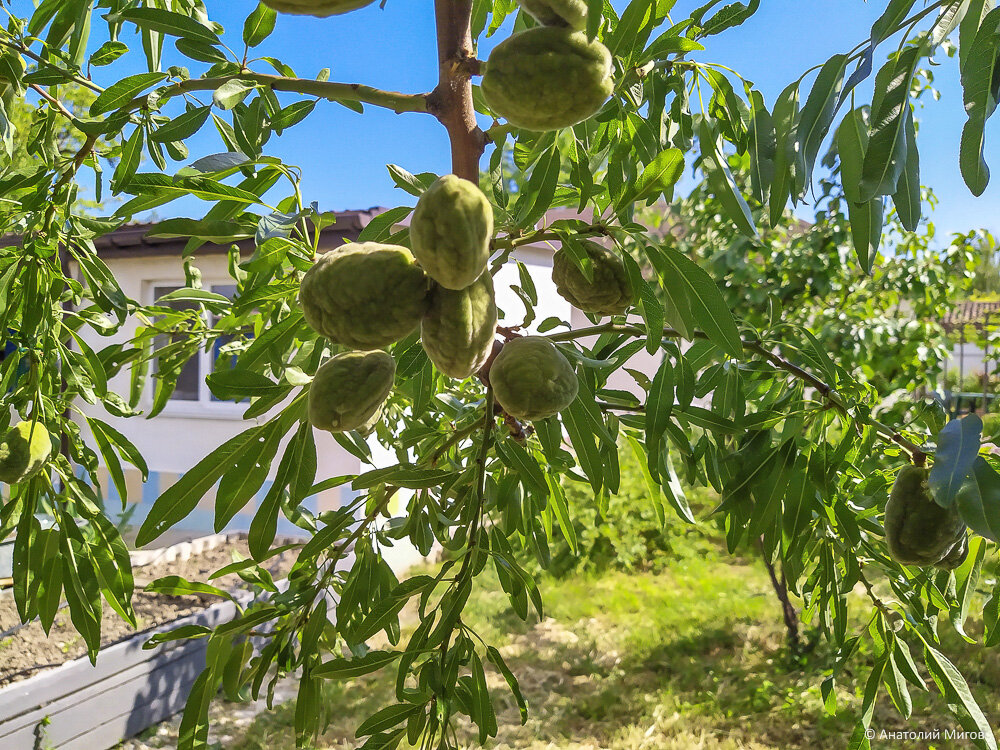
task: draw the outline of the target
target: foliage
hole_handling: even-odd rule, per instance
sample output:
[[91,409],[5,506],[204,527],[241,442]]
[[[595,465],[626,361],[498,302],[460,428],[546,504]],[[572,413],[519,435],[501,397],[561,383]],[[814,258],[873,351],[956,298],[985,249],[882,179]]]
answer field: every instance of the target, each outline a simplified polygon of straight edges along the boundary
[[[137,534],[147,544],[191,512],[214,485],[220,530],[275,475],[250,527],[251,560],[241,572],[267,592],[207,635],[207,667],[193,686],[180,730],[180,748],[205,746],[208,704],[218,690],[263,695],[281,674],[300,675],[294,728],[300,745],[318,731],[323,682],[385,670],[396,673],[393,697],[357,728],[367,747],[451,747],[457,723],[471,722],[481,743],[499,731],[484,664],[496,668],[527,718],[516,676],[462,614],[482,571],[490,565],[518,618],[545,612],[536,582],[518,561],[517,549],[542,549],[558,535],[580,548],[565,489],[573,483],[606,506],[621,487],[620,440],[638,452],[651,495],[689,524],[695,520],[679,481],[711,486],[722,498],[715,512],[730,552],[752,542],[780,566],[835,658],[820,690],[829,711],[837,681],[866,652],[868,677],[850,745],[862,748],[880,692],[908,717],[921,660],[944,701],[983,747],[997,747],[989,721],[940,644],[942,628],[962,635],[984,563],[1000,534],[1000,474],[979,450],[980,424],[974,416],[941,428],[941,413],[914,399],[878,400],[879,391],[924,382],[924,348],[938,345],[930,330],[915,330],[905,357],[886,366],[895,336],[867,335],[874,313],[908,302],[915,321],[942,305],[945,274],[927,263],[912,92],[919,68],[955,35],[967,117],[958,167],[974,195],[986,188],[985,124],[995,109],[1000,12],[987,0],[889,1],[864,43],[792,82],[770,109],[754,85],[703,56],[705,39],[749,22],[761,3],[708,3],[683,16],[672,0],[633,0],[619,13],[607,2],[588,0],[585,35],[613,56],[613,90],[606,103],[604,68],[586,107],[600,112],[562,132],[529,132],[499,121],[485,132],[474,123],[495,116],[482,96],[475,45],[493,34],[529,31],[533,22],[509,0],[436,0],[441,78],[430,94],[391,93],[362,84],[303,78],[273,54],[254,56],[280,20],[265,4],[252,10],[241,30],[223,30],[200,0],[62,0],[9,16],[0,37],[4,98],[39,95],[33,121],[69,124],[80,144],[72,156],[39,148],[37,164],[0,173],[7,225],[21,231],[20,247],[0,249],[0,326],[13,348],[0,366],[1,430],[13,412],[64,438],[50,469],[8,489],[0,515],[0,535],[15,534],[15,596],[21,616],[49,622],[62,597],[95,658],[104,604],[134,624],[128,551],[101,504],[100,463],[124,499],[123,460],[146,472],[140,451],[100,416],[136,417],[144,388],[153,388],[150,418],[163,410],[184,361],[223,336],[230,342],[207,384],[219,399],[248,399],[246,431],[209,453],[160,496]],[[265,154],[268,141],[312,114],[320,100],[437,118],[450,135],[455,175],[474,182],[489,142],[488,195],[494,211],[493,274],[523,245],[554,241],[583,262],[579,239],[601,237],[620,253],[638,302],[635,313],[577,329],[552,318],[538,325],[572,367],[579,395],[560,414],[529,424],[496,407],[488,372],[463,381],[443,377],[425,357],[416,331],[393,344],[396,384],[373,436],[398,463],[375,467],[370,445],[354,431],[336,439],[365,465],[359,476],[316,477],[315,441],[306,415],[309,381],[323,362],[342,350],[307,327],[297,300],[301,278],[316,262],[320,229],[330,220],[302,195],[299,170]],[[190,264],[187,285],[147,306],[126,297],[96,249],[94,239],[183,195],[206,201],[204,217],[163,221],[153,234],[188,238],[186,257],[207,242],[254,238],[250,258],[231,245],[227,260],[238,290],[233,300],[202,289]],[[881,518],[888,485],[901,464],[928,462],[936,503],[955,506],[975,536],[967,562],[951,573],[903,567],[887,557]],[[865,277],[838,289],[859,299],[845,319],[820,320],[781,299],[787,285],[799,299],[817,292],[793,274],[774,290],[757,290],[754,266],[781,262],[760,228],[780,234],[788,202],[804,201],[817,179],[826,201],[821,231],[781,241],[809,261],[843,266],[849,244]],[[717,201],[715,232],[747,239],[711,264],[635,220],[638,207],[670,199],[686,165],[706,178],[690,200]],[[308,535],[282,592],[255,565],[269,556],[281,512]],[[381,551],[396,542],[452,553],[439,572],[396,579]],[[369,222],[359,240],[407,246],[409,206],[399,206]],[[110,216],[88,217],[77,206],[82,183],[91,181],[127,198]],[[314,516],[301,505],[309,495],[347,483],[359,494],[349,505]],[[653,378],[632,370],[637,396],[608,384],[642,348],[662,359]],[[515,291],[525,304],[525,318],[504,321],[508,342],[534,321],[538,293],[524,267]],[[212,121],[221,152],[186,164],[188,139]],[[439,177],[391,165],[391,179],[417,198]],[[59,101],[71,84],[95,93],[86,116],[75,115]],[[904,234],[879,258],[885,220],[889,200]],[[985,603],[983,644],[996,644],[999,595]],[[3,116],[0,143],[8,152],[32,135]],[[882,44],[894,50],[876,74],[871,104],[858,102]],[[147,71],[119,77],[109,66],[122,55],[145,60]],[[538,224],[552,207],[571,207],[594,217]],[[420,623],[404,640],[398,615],[411,601]],[[946,268],[967,262],[961,240],[946,256]],[[212,591],[204,584],[173,581],[171,591]],[[750,176],[747,193],[730,166],[734,158]],[[45,508],[57,525],[41,530],[34,515]],[[820,159],[829,134],[840,159]],[[407,512],[393,519],[389,508],[398,494]],[[502,167],[507,142],[517,175]],[[859,585],[869,594],[862,608],[852,594]],[[255,652],[248,635],[268,634]],[[368,647],[380,632],[388,645]]]
[[[621,481],[618,493],[599,504],[592,493],[578,483],[568,483],[565,489],[568,512],[574,527],[576,549],[572,548],[564,536],[557,536],[541,550],[542,567],[534,549],[527,548],[519,552],[518,559],[529,571],[561,577],[583,573],[597,575],[612,571],[659,571],[705,553],[722,542],[722,533],[710,519],[691,524],[669,516],[662,497],[649,495],[650,489],[645,481],[641,464],[628,446],[622,446]],[[719,500],[714,493],[701,487],[686,488],[687,499],[696,517],[707,516]]]

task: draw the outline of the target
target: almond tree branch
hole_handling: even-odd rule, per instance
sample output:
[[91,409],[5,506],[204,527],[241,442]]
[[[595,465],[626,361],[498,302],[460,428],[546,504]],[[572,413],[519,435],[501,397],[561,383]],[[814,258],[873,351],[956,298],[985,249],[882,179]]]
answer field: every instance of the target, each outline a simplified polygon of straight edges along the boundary
[[[407,94],[383,90],[366,85],[284,77],[277,75],[244,71],[228,76],[190,79],[173,84],[158,93],[160,101],[182,94],[195,91],[214,91],[226,83],[237,80],[250,82],[277,91],[291,92],[315,96],[332,101],[345,101],[365,103],[389,109],[397,113],[410,112],[428,112],[428,94]],[[143,109],[149,105],[150,93],[135,98],[121,109],[128,111]]]
[[[742,342],[743,349],[764,359],[777,368],[808,384],[823,396],[829,406],[856,423],[865,424],[873,428],[882,438],[899,446],[909,454],[916,465],[922,466],[926,459],[926,452],[895,429],[867,416],[854,414],[833,387],[796,364],[767,348],[762,341],[745,338]],[[646,333],[645,325],[639,324],[606,323],[560,333],[546,334],[551,341],[570,341],[588,336],[606,333],[621,333],[644,337]],[[664,338],[685,338],[677,329],[666,327],[662,333]],[[687,338],[706,339],[710,338],[702,331],[695,331]],[[633,407],[612,407],[633,410]]]

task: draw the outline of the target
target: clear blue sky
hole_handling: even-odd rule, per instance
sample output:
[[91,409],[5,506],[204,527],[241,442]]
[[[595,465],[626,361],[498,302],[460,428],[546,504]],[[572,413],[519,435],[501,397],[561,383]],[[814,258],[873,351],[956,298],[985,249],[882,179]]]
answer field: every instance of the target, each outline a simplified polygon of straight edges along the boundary
[[[412,199],[393,185],[384,165],[395,162],[412,172],[449,170],[448,143],[443,129],[430,115],[396,114],[371,106],[362,117],[334,103],[321,102],[312,116],[267,145],[266,152],[304,168],[304,196],[327,210],[399,205]],[[313,77],[323,68],[331,68],[331,80],[362,83],[405,92],[422,92],[433,88],[437,73],[432,4],[429,0],[387,0],[385,10],[377,2],[366,8],[326,19],[280,15],[273,35],[254,51],[281,58],[302,77]],[[822,63],[832,54],[847,51],[867,37],[871,24],[885,6],[883,0],[768,0],[750,21],[713,39],[707,51],[694,54],[695,59],[726,64],[757,84],[770,105],[783,87],[809,67]],[[921,123],[919,139],[923,184],[933,186],[940,202],[933,216],[939,235],[983,226],[1000,233],[1000,116],[990,123],[986,148],[995,175],[985,195],[974,199],[962,181],[957,162],[960,131],[965,119],[956,61],[945,57],[934,71],[941,101],[931,101],[918,113]],[[209,4],[214,19],[226,27],[225,37],[233,49],[241,49],[242,18],[255,6],[255,0],[228,0]],[[210,125],[191,144],[192,158],[223,149]],[[158,215],[198,215],[205,203],[180,201],[159,209]],[[137,61],[131,54],[99,74],[129,74]],[[680,0],[673,15],[680,19],[701,2]],[[503,29],[479,50],[485,60],[491,46],[509,33]],[[131,46],[134,36],[127,31],[122,39]],[[876,61],[882,60],[891,47],[884,46]]]

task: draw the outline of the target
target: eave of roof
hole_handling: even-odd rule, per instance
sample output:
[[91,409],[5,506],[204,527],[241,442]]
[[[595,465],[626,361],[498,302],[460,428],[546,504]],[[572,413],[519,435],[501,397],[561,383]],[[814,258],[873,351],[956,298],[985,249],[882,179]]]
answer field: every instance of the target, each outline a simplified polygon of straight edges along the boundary
[[[148,232],[155,226],[155,222],[125,225],[96,239],[94,243],[100,258],[135,258],[159,256],[181,257],[189,239],[148,236]],[[362,229],[377,215],[386,209],[380,207],[375,207],[365,210],[350,210],[335,212],[336,222],[323,228],[320,237],[320,244],[323,249],[328,249],[357,239]],[[206,242],[196,250],[198,255],[225,254],[234,243],[245,253],[252,252],[254,242],[252,237],[223,244]],[[0,236],[0,247],[15,247],[21,245],[21,237],[17,235]]]

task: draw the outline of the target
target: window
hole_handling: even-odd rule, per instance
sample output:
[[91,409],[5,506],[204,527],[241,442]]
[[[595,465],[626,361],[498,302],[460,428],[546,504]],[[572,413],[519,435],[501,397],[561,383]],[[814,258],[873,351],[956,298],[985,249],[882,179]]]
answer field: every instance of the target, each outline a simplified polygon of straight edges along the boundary
[[[228,335],[220,338],[213,343],[211,349],[207,352],[202,349],[184,363],[178,375],[175,389],[170,398],[170,402],[207,403],[233,403],[223,401],[212,395],[205,382],[205,376],[213,371],[223,347],[235,337]],[[165,295],[183,288],[183,284],[153,284],[152,296],[155,301]],[[236,284],[211,284],[205,288],[232,299],[236,292]],[[157,349],[182,340],[182,334],[169,335],[157,336],[155,345]],[[179,300],[162,303],[176,310],[189,310],[198,308],[197,303]],[[210,321],[214,324],[219,316],[212,315]]]

